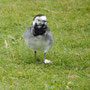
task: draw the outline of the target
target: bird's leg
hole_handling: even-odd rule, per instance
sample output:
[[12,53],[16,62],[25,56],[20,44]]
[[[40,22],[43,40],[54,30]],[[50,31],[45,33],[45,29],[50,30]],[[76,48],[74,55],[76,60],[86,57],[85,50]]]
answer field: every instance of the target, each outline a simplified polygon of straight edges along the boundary
[[37,63],[36,55],[36,51],[34,51],[35,55],[35,62]]
[[44,58],[41,63],[42,64],[43,64],[46,56],[46,52],[44,52]]

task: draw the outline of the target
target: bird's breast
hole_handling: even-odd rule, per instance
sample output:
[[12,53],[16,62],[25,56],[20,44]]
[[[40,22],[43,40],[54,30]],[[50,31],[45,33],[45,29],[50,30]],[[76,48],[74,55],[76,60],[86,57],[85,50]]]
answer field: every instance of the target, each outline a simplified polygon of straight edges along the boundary
[[40,36],[32,37],[29,39],[28,40],[29,43],[28,44],[29,47],[35,50],[43,50],[48,49],[49,44],[49,40],[44,37],[39,35]]

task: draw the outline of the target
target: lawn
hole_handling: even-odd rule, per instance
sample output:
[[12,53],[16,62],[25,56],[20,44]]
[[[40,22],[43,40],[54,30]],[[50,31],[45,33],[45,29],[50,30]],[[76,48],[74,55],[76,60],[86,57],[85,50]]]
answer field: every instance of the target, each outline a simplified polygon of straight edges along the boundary
[[[90,90],[90,39],[90,1],[88,0],[0,0],[0,90]],[[32,23],[33,17],[38,14],[43,14],[47,15],[48,25],[52,33],[54,41],[54,43],[52,47],[47,53],[46,58],[52,61],[52,64],[35,64],[34,53],[32,50],[27,47],[23,38],[22,39],[22,34],[25,30],[25,28],[29,27]],[[42,61],[43,57],[43,52],[38,51],[37,58],[38,58],[38,62]]]

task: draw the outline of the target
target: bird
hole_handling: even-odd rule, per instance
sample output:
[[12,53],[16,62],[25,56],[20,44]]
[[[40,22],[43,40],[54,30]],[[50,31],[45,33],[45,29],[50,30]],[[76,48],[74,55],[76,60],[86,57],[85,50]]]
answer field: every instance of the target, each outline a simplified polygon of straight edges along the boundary
[[46,55],[47,52],[53,44],[53,38],[49,28],[47,25],[47,17],[46,16],[42,14],[37,14],[39,15],[34,16],[31,26],[30,26],[26,29],[25,30],[25,31],[22,36],[23,36],[24,39],[27,46],[34,51],[35,59],[36,64],[37,62],[36,54],[38,50],[41,51],[45,52],[44,53],[44,57],[41,63],[45,63],[44,62]]

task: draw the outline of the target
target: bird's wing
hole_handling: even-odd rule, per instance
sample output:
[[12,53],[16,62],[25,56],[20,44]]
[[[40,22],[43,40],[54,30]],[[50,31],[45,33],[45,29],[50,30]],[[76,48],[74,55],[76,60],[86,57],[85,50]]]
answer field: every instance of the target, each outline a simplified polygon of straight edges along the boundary
[[51,33],[48,27],[47,30],[45,34],[47,40],[48,39],[49,40],[51,45],[53,44],[53,38]]
[[30,38],[33,34],[32,33],[32,26],[30,26],[30,27],[26,29],[24,33],[23,32],[22,36],[24,39],[26,38]]

